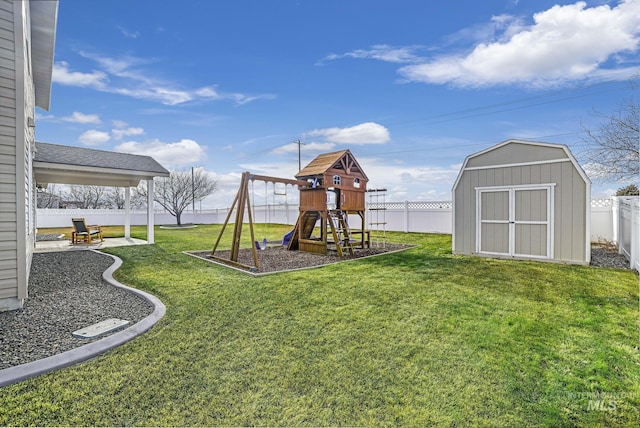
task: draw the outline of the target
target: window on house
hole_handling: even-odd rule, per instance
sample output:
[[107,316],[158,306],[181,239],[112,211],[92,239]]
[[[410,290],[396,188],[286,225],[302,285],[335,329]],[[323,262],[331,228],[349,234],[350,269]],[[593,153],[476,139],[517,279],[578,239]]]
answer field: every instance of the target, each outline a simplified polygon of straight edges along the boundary
[[354,177],[354,187],[356,188],[360,188],[360,179],[356,177],[355,179]]
[[333,178],[333,184],[336,185],[341,185],[342,180],[340,175],[334,175]]

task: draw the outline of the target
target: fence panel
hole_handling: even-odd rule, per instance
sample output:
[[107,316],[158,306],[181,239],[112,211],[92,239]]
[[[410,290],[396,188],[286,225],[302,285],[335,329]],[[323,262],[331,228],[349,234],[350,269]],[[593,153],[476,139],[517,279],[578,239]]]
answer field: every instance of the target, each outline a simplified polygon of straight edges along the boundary
[[452,234],[452,201],[428,201],[414,202],[406,201],[404,202],[396,202],[376,203],[368,205],[367,220],[370,229],[376,229],[376,223],[385,223],[386,231],[416,232],[427,233],[441,233]]
[[618,236],[619,252],[625,256],[629,261],[632,268],[640,271],[640,202],[638,197],[619,197],[618,225],[619,231]]
[[613,242],[617,241],[616,232],[614,229],[614,199],[610,198],[593,198],[591,202],[591,227],[590,238],[592,242]]
[[[368,203],[366,215],[366,225],[369,229],[406,232],[439,233],[452,234],[452,201],[397,202]],[[640,267],[640,210],[638,197],[594,198],[591,203],[591,241],[609,241],[619,243],[620,252],[630,260],[631,266]],[[71,217],[84,217],[89,224],[110,225],[124,225],[124,210],[37,209],[37,226],[41,228],[66,227],[71,228]],[[298,215],[298,206],[286,204],[252,206],[252,212],[255,224],[272,223],[294,225]],[[229,209],[213,209],[215,210],[185,211],[182,216],[182,223],[223,224]],[[156,225],[175,224],[175,218],[166,212],[158,211],[154,213]],[[131,225],[146,225],[146,211],[131,211]],[[249,219],[245,213],[245,222]]]

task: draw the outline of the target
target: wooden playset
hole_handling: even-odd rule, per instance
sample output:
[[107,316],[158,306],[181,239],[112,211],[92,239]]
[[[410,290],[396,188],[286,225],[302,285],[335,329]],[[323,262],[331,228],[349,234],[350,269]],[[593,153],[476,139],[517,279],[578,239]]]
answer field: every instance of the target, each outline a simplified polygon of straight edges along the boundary
[[[294,228],[284,236],[282,244],[287,246],[288,250],[296,250],[326,255],[330,251],[336,251],[339,256],[354,253],[354,248],[368,248],[370,244],[370,236],[365,227],[365,196],[368,179],[349,149],[336,152],[321,154],[296,174],[295,179],[288,179],[252,174],[248,172],[243,173],[239,190],[233,202],[209,258],[240,265],[245,268],[258,268],[257,250],[265,247],[255,240],[250,198],[249,183],[255,181],[262,181],[297,186],[300,194],[299,215]],[[246,214],[251,236],[254,266],[247,266],[238,262],[241,233]],[[226,227],[234,211],[236,212],[231,251],[229,259],[220,259],[215,254]],[[352,229],[349,225],[350,219],[356,218],[360,220],[360,229]],[[319,221],[319,229],[315,226]]]

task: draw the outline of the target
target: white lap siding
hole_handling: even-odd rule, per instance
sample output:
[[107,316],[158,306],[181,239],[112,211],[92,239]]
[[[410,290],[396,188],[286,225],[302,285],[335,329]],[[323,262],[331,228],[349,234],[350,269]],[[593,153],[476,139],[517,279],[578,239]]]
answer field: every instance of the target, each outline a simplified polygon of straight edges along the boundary
[[33,188],[31,166],[34,143],[34,133],[32,127],[27,126],[27,117],[33,117],[34,101],[34,91],[29,62],[30,58],[29,45],[29,2],[0,0],[0,310],[14,309],[20,307],[27,296],[28,277],[34,242],[33,217]]

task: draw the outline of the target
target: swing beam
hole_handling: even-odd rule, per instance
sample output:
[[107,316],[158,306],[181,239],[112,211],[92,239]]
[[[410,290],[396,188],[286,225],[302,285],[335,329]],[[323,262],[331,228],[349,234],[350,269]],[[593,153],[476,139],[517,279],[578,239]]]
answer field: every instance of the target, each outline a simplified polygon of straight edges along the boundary
[[[210,258],[229,263],[252,270],[258,270],[258,261],[255,243],[255,237],[253,223],[253,218],[249,193],[249,181],[259,181],[288,184],[292,185],[310,187],[311,183],[307,181],[289,179],[260,175],[254,175],[247,171],[242,174],[240,187],[232,204],[216,241],[209,257]],[[251,244],[254,266],[249,266],[238,262],[238,258],[245,211],[245,207],[247,213],[252,245]],[[233,235],[232,240],[232,246],[229,259],[222,258],[215,255],[215,253],[234,210],[236,211]]]
[[250,174],[249,179],[252,181],[261,181],[275,183],[280,183],[298,186],[310,187],[311,183],[307,181],[294,179],[290,179],[268,176],[262,175],[258,175]]

